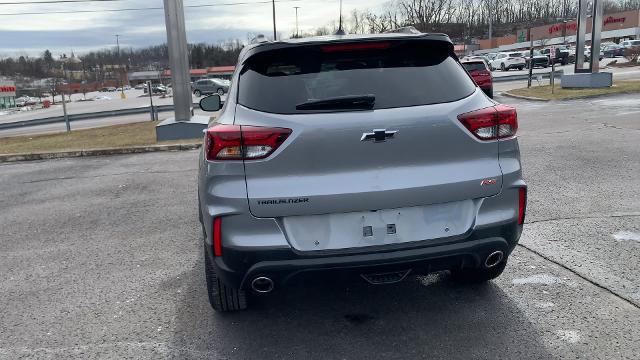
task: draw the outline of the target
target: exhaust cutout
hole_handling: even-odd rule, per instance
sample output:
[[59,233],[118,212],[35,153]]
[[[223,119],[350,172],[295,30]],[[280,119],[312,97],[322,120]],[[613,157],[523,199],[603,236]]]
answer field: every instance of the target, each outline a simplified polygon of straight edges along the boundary
[[492,253],[485,259],[484,265],[488,268],[491,268],[497,265],[502,261],[504,257],[504,253],[501,251],[496,251]]
[[259,293],[267,293],[271,292],[274,288],[274,283],[270,278],[266,277],[257,277],[251,282],[251,286],[253,290]]

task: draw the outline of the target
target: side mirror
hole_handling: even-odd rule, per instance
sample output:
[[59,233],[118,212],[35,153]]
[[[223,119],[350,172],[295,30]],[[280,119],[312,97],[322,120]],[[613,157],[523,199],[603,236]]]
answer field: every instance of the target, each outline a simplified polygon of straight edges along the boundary
[[221,100],[219,95],[217,94],[213,94],[211,95],[206,97],[200,100],[199,104],[200,108],[204,111],[210,112],[214,112],[220,110],[222,106],[221,105]]

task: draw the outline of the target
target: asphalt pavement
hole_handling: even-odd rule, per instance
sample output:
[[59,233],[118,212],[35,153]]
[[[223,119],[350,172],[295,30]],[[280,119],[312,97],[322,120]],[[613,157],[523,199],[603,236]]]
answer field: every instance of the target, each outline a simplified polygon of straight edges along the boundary
[[215,314],[206,299],[200,231],[196,206],[196,151],[145,154],[0,164],[0,312],[0,358],[201,358],[224,359],[578,359],[637,359],[640,352],[640,184],[640,105],[635,94],[549,104],[497,97],[518,108],[524,177],[530,188],[525,232],[502,277],[487,284],[475,286],[453,284],[446,273],[411,278],[396,285],[375,286],[339,278],[329,283],[312,283],[252,299],[250,310],[233,314]]

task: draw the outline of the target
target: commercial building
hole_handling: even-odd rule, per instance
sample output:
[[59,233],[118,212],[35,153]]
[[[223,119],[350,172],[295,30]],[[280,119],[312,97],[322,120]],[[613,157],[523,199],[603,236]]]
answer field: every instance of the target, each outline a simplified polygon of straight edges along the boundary
[[[235,66],[220,66],[216,67],[209,67],[205,69],[190,69],[190,78],[192,82],[202,79],[209,78],[217,78],[230,79],[235,69]],[[171,70],[164,70],[161,75],[163,79],[169,81],[171,78]]]
[[[514,34],[496,38],[485,39],[479,40],[479,50],[474,53],[484,53],[498,51],[508,51],[529,48],[532,39],[535,47],[539,47],[562,44],[571,44],[576,42],[577,23],[575,19],[570,21],[561,22],[530,28],[526,28],[520,29]],[[601,35],[602,42],[613,42],[617,43],[623,40],[630,39],[640,39],[640,9],[603,15],[603,25]],[[586,38],[588,44],[591,36],[591,23],[587,21]]]
[[138,71],[136,72],[130,72],[128,75],[129,84],[133,86],[150,81],[153,83],[158,83],[161,81],[162,71]]
[[0,109],[6,109],[16,107],[16,100],[15,102],[16,94],[16,87],[14,82],[8,81],[0,81]]

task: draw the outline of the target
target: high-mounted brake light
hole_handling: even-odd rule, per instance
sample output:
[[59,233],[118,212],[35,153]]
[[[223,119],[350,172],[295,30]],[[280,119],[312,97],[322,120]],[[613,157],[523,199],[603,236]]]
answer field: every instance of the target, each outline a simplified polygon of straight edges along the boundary
[[485,108],[467,113],[458,116],[459,121],[475,136],[481,140],[493,140],[515,136],[518,128],[517,115],[515,108],[501,104],[491,107]]
[[334,44],[321,46],[321,50],[326,53],[352,51],[365,50],[388,49],[392,43],[388,42],[362,42],[360,43],[352,43]]
[[205,141],[206,159],[210,161],[231,160],[254,160],[266,158],[274,152],[287,138],[291,133],[291,129],[281,128],[273,128],[239,125],[216,125],[206,130]]

